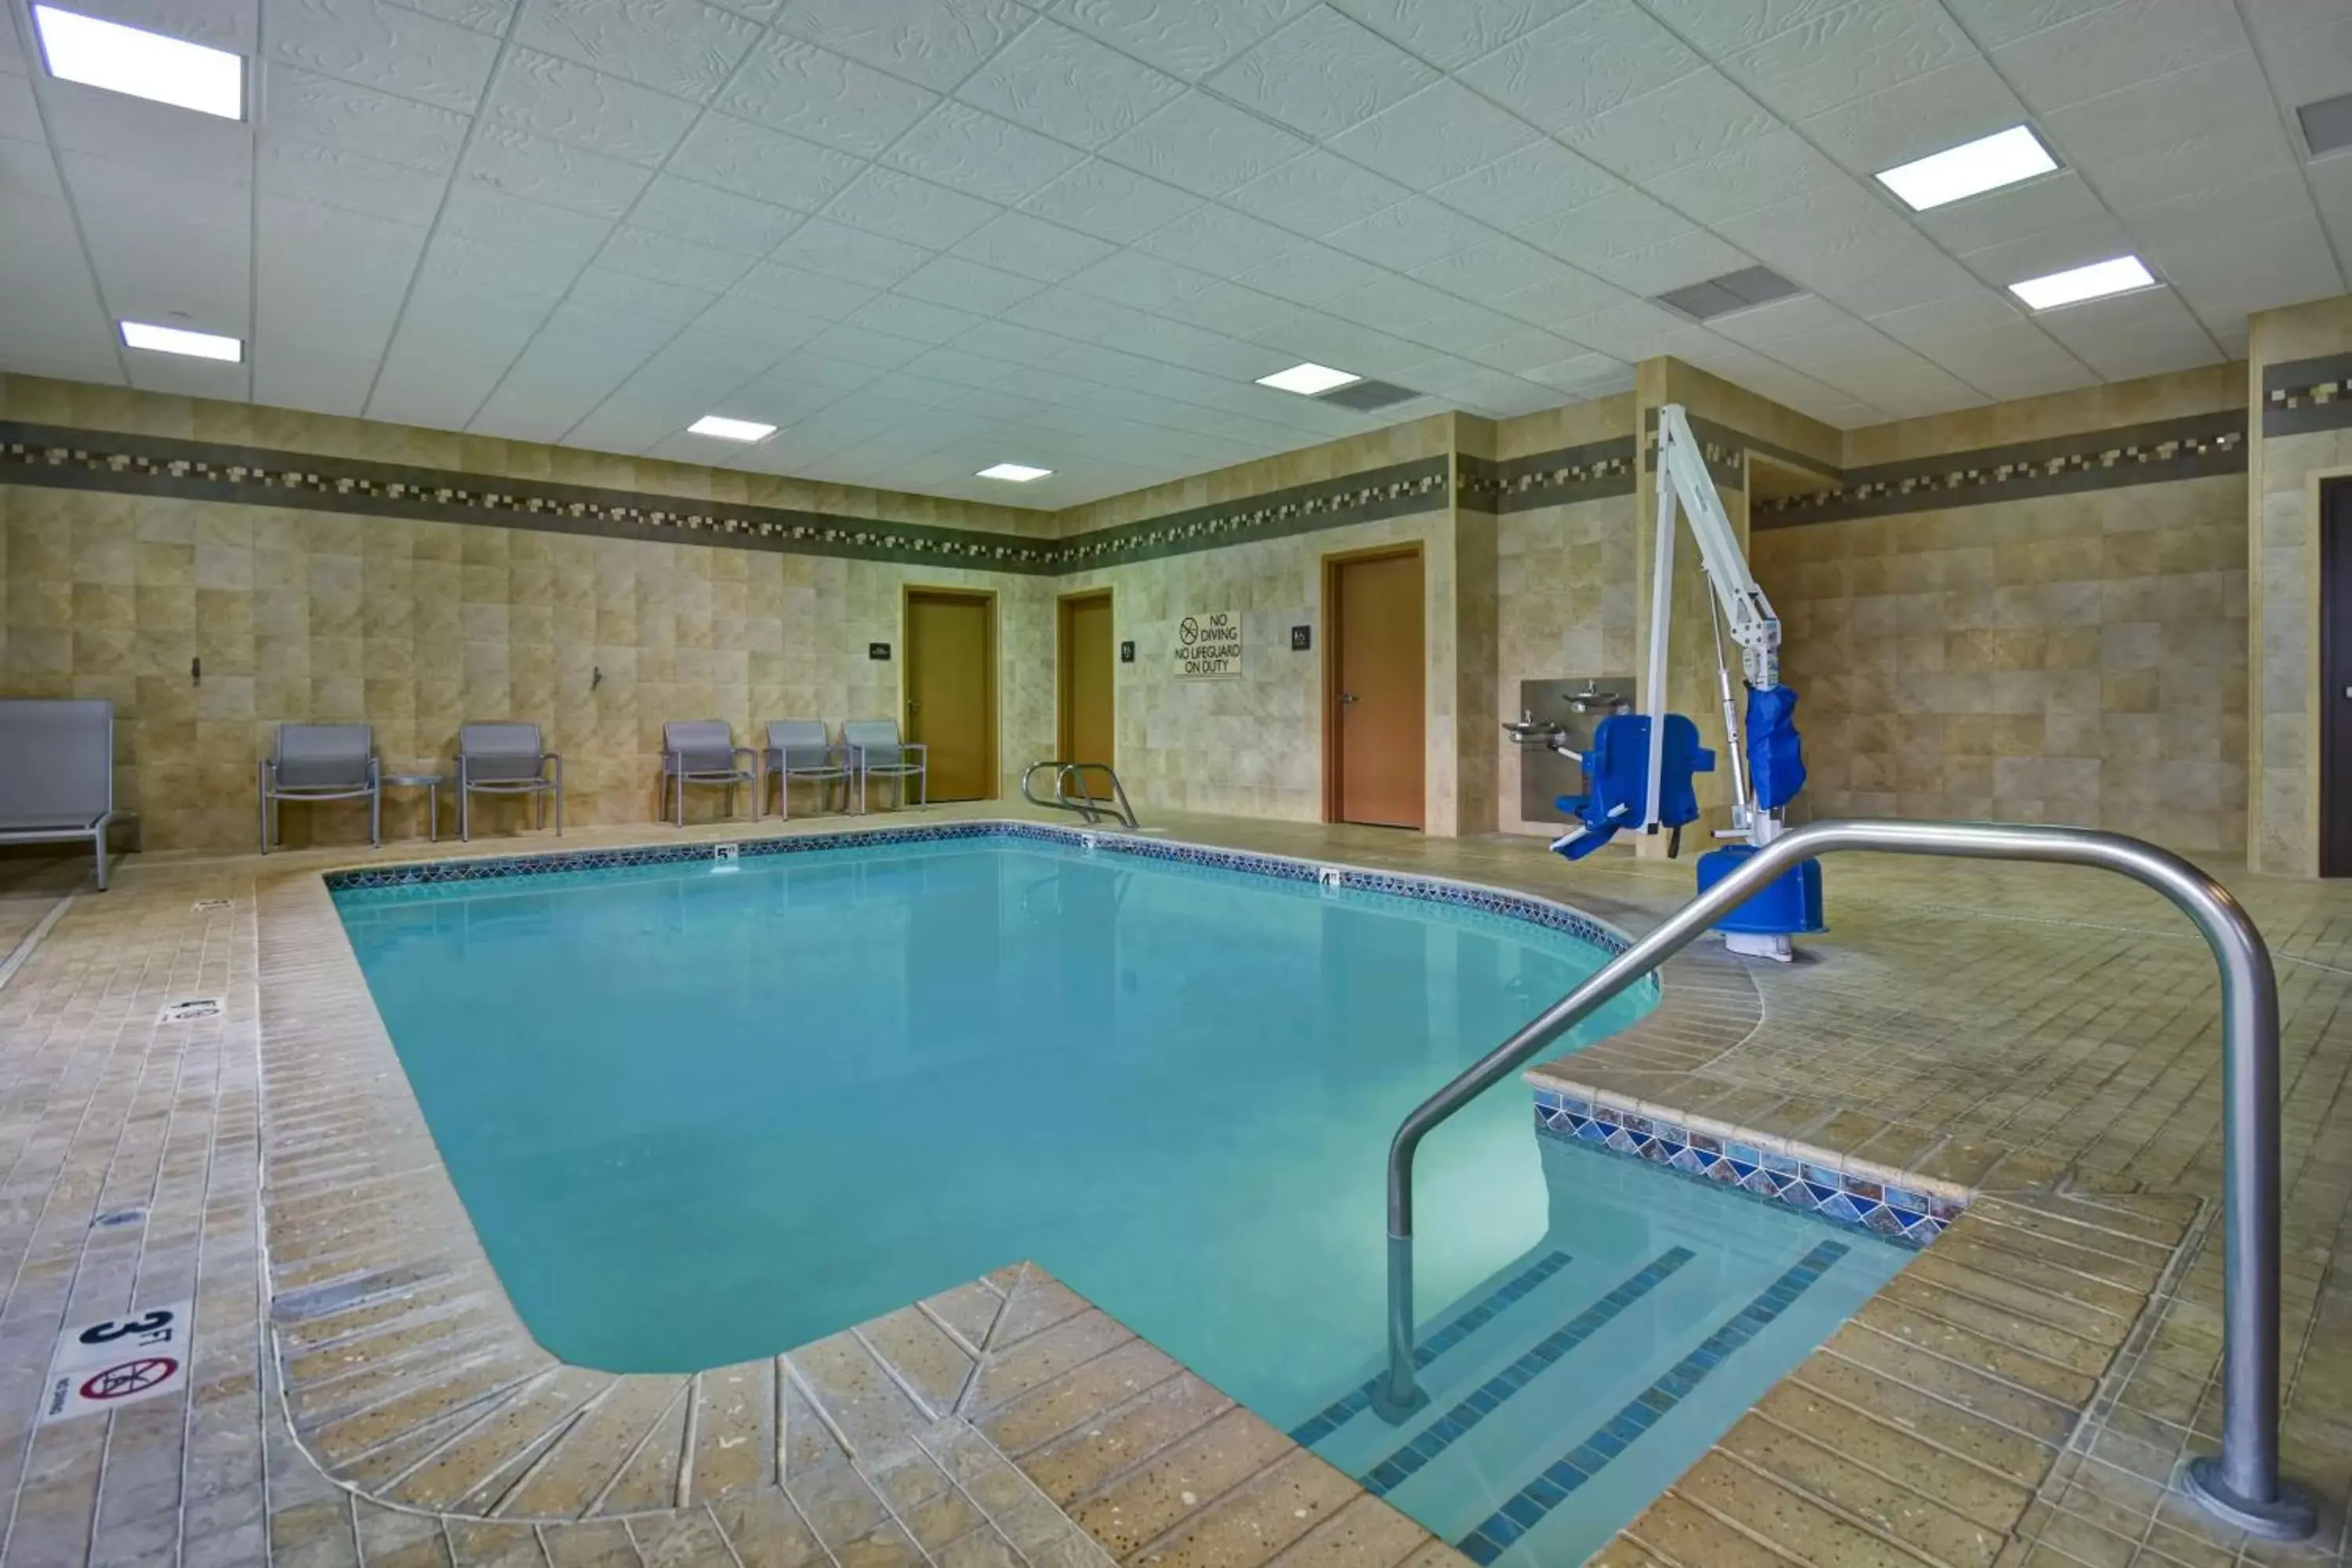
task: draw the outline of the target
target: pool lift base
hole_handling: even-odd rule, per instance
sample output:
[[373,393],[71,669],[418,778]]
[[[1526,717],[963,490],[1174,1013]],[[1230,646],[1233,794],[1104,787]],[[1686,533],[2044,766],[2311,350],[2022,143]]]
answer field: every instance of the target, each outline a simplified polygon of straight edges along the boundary
[[2284,1542],[2304,1540],[2315,1533],[2316,1519],[2313,1507],[2300,1490],[2283,1479],[2277,1483],[2277,1499],[2264,1503],[2240,1497],[2222,1478],[2224,1457],[2214,1455],[2193,1458],[2181,1469],[2180,1481],[2184,1492],[2217,1519],[2258,1539]]

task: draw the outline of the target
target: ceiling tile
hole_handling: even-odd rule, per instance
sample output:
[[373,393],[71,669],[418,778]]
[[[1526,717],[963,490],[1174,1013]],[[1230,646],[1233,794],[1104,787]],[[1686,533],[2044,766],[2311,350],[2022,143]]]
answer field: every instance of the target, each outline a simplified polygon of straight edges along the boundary
[[1000,210],[993,204],[877,164],[867,168],[827,206],[824,216],[926,248],[946,249],[975,231]]
[[68,8],[76,12],[249,56],[257,50],[258,0],[77,0]]
[[1260,265],[1234,279],[1242,285],[1297,304],[1317,305],[1378,280],[1383,269],[1374,264],[1348,254],[1310,243]]
[[1094,149],[1129,131],[1186,91],[1179,79],[1139,63],[1075,30],[1042,20],[1026,29],[957,89],[961,99],[1077,147]]
[[1163,309],[1160,313],[1182,322],[1232,336],[1242,336],[1286,315],[1291,308],[1285,302],[1228,280],[1213,280],[1197,292],[1188,295]]
[[1213,276],[1232,278],[1301,245],[1298,236],[1242,213],[1217,205],[1202,206],[1150,235],[1143,247],[1150,254]]
[[2028,103],[2044,114],[2180,71],[2225,54],[2249,50],[2250,41],[2234,5],[2211,5],[2208,0],[2122,0],[2011,41],[1991,46],[1992,59]]
[[1497,237],[1492,229],[1424,197],[1417,196],[1332,232],[1326,238],[1329,246],[1396,271],[1408,270]]
[[1581,271],[1571,269],[1564,276],[1496,297],[1491,302],[1497,310],[1530,322],[1561,331],[1568,323],[1638,302],[1637,297]]
[[772,252],[773,260],[824,276],[878,288],[888,287],[931,258],[932,251],[819,216],[802,224]]
[[1914,222],[1946,249],[1956,254],[1983,249],[2039,233],[2096,222],[2107,216],[2107,210],[2076,171],[2063,169],[2019,186],[1991,193],[1918,215]]
[[1515,323],[1512,331],[1502,338],[1486,342],[1467,344],[1459,350],[1463,357],[1488,368],[1523,375],[1572,357],[1580,351],[1578,344],[1551,333]]
[[[37,116],[29,140],[194,179],[236,184],[250,184],[255,132],[251,126],[44,77],[25,95],[38,101],[47,125]],[[24,79],[1,79],[26,89]]]
[[271,62],[262,67],[263,85],[259,122],[265,131],[289,140],[306,142],[412,167],[445,174],[456,164],[470,121],[465,115]]
[[454,187],[440,212],[438,234],[494,249],[537,252],[571,265],[574,271],[593,261],[616,226],[609,221],[469,184]]
[[887,370],[898,369],[923,353],[929,343],[862,328],[845,321],[828,326],[807,342],[807,351],[831,359]]
[[1085,153],[965,103],[949,101],[940,103],[883,156],[886,163],[949,186],[1007,205],[1015,204],[1085,161]]
[[2283,307],[2343,293],[2346,283],[2317,214],[2307,211],[2269,223],[2216,229],[2148,247],[2149,263],[2208,323],[2237,328],[2249,312]]
[[2221,354],[2174,290],[2161,288],[2105,300],[2098,300],[2039,313],[2033,320],[2104,377],[2123,380],[2221,363]]
[[651,178],[649,170],[506,127],[484,125],[478,128],[463,169],[464,179],[496,190],[597,216],[619,218]]
[[550,250],[521,247],[485,245],[443,231],[436,236],[419,261],[419,280],[450,279],[467,285],[498,290],[544,308],[555,304],[575,285],[585,265]]
[[446,21],[494,37],[504,37],[520,0],[399,0],[402,4]]
[[1320,149],[1310,151],[1229,194],[1228,204],[1304,236],[1318,237],[1398,204],[1412,193],[1405,188]]
[[1326,5],[1309,10],[1208,79],[1212,89],[1307,135],[1319,138],[1333,136],[1438,79],[1438,71]]
[[1196,90],[1186,93],[1102,148],[1102,155],[1114,163],[1203,196],[1219,196],[1306,153],[1307,143],[1237,109]]
[[655,321],[665,321],[683,325],[701,314],[716,299],[715,291],[631,275],[598,265],[583,271],[569,298],[588,309],[610,310]]
[[804,211],[813,211],[846,188],[869,166],[851,156],[721,114],[709,113],[696,125],[667,165],[673,173],[751,197]]
[[254,161],[258,191],[407,224],[428,225],[438,209],[447,186],[446,176],[382,163],[331,149],[262,136]]
[[1653,195],[1696,223],[1711,225],[1790,201],[1819,189],[1851,184],[1842,171],[1790,131],[1775,130],[1694,163],[1645,180],[1644,188]]
[[1625,188],[1518,230],[1519,238],[1572,264],[1581,265],[1584,258],[1611,256],[1645,247],[1692,229],[1692,223],[1639,190]]
[[681,285],[714,295],[724,292],[751,268],[753,259],[740,252],[696,244],[670,233],[625,226],[614,231],[596,262],[599,266],[658,281]]
[[2288,108],[2336,96],[2352,87],[2352,14],[2344,14],[2330,26],[2301,32],[2289,43],[2265,46],[2262,53],[2279,102]]
[[1464,81],[1543,129],[1556,133],[1700,68],[1704,62],[1630,0],[1591,0],[1456,72]]
[[1171,5],[1169,0],[1057,0],[1050,16],[1163,71],[1192,80],[1213,70],[1315,3],[1311,0],[1192,0]]
[[997,216],[953,248],[954,255],[1043,282],[1055,281],[1110,254],[1116,247],[1109,243],[1019,212],[1007,212]]
[[1990,64],[1972,53],[1950,64],[1802,120],[1798,128],[1807,137],[1856,174],[1870,175],[2028,121],[2028,113]]
[[1779,114],[1791,120],[1801,119],[1965,58],[1980,59],[1970,42],[1935,0],[1854,0],[1841,8],[1818,14],[1768,39],[1724,58],[1723,69]]
[[478,103],[498,49],[495,39],[378,0],[265,0],[268,57],[278,62],[453,110],[469,111]]
[[783,30],[876,68],[940,92],[951,90],[1037,17],[1017,0],[795,0],[782,15],[777,25]]
[[489,121],[628,161],[656,165],[677,146],[699,114],[694,105],[550,55],[516,46],[507,49],[482,110]]
[[1466,174],[1543,138],[1532,126],[1496,108],[1449,78],[1441,79],[1342,132],[1329,142],[1333,151],[1419,190]]
[[1043,285],[1038,280],[954,256],[941,256],[927,263],[894,286],[897,292],[937,303],[959,307],[985,315],[996,314],[1037,292]]
[[1709,58],[1720,60],[1849,4],[1851,0],[1748,0],[1738,5],[1725,5],[1719,0],[1643,0],[1643,5],[1669,29]]
[[1453,0],[1435,5],[1425,0],[1330,0],[1334,6],[1443,70],[1453,70],[1482,57],[1574,7],[1581,0]]
[[1066,288],[1139,310],[1158,310],[1207,287],[1214,280],[1139,250],[1126,250],[1086,268],[1066,280]]
[[1754,259],[1706,229],[1691,228],[1643,247],[1604,257],[1596,257],[1580,264],[1587,270],[1607,281],[1645,296],[1670,291],[1751,266]]
[[632,0],[625,5],[604,0],[527,0],[513,33],[514,41],[698,103],[707,103],[761,33],[756,23],[698,0]]
[[845,319],[845,324],[929,345],[951,342],[984,321],[982,316],[918,298],[894,293],[881,295]]
[[756,256],[766,255],[782,244],[804,221],[797,212],[665,173],[656,177],[630,214],[634,225],[659,233],[674,234],[687,240]]
[[1818,336],[1833,337],[1836,333],[1869,331],[1843,309],[1814,296],[1802,294],[1709,320],[1708,328],[1727,340],[1752,348],[1766,349],[1783,341]]
[[1539,367],[1524,373],[1526,378],[1554,388],[1573,401],[1631,390],[1635,383],[1632,365],[1598,353],[1577,353],[1554,364]]
[[1102,159],[1091,159],[1039,190],[1023,205],[1026,212],[1114,244],[1129,244],[1200,205],[1199,197]]
[[831,321],[844,318],[876,296],[879,289],[845,279],[832,278],[772,262],[756,266],[733,289],[732,295],[768,308],[807,318]]
[[47,136],[42,122],[41,111],[30,79],[23,76],[0,74],[0,138],[30,142],[46,142]]
[[1772,116],[1717,71],[1703,68],[1584,121],[1562,133],[1563,140],[1584,156],[1628,180],[1641,184],[1676,168],[1708,159],[1779,127]]
[[1499,228],[1516,229],[1624,188],[1622,181],[1586,159],[1547,138],[1432,188],[1431,196]]
[[919,120],[939,99],[930,91],[788,35],[776,32],[762,39],[750,53],[713,104],[735,116],[840,151],[869,157],[878,154]]

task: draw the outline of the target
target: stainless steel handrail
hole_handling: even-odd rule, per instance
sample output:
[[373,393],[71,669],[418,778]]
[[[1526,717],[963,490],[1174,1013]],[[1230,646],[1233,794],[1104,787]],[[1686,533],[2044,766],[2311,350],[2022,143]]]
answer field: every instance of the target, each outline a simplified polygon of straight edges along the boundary
[[1383,1415],[1397,1421],[1427,1401],[1415,1381],[1412,1304],[1412,1163],[1421,1140],[1471,1099],[1517,1068],[1776,878],[1826,852],[1850,850],[2088,865],[2126,875],[2161,893],[2197,925],[2221,967],[2224,1089],[2224,1423],[2221,1455],[2197,1457],[2183,1469],[2183,1487],[2202,1507],[2233,1526],[2271,1540],[2302,1540],[2316,1529],[2311,1505],[2278,1476],[2280,1286],[2279,1010],[2274,972],[2260,931],[2228,890],[2179,856],[2125,835],[2060,827],[1931,822],[1822,822],[1797,828],[1768,844],[1416,1108],[1394,1135],[1389,1157],[1389,1366],[1375,1403]]
[[[1092,826],[1111,816],[1131,831],[1139,826],[1117,773],[1108,763],[1075,763],[1054,759],[1034,763],[1024,772],[1020,789],[1024,800],[1042,808],[1069,810]],[[1110,779],[1112,797],[1095,797],[1084,779],[1087,770],[1098,770]],[[1049,800],[1040,798],[1034,791],[1034,779],[1042,770],[1055,769],[1055,797]],[[1077,788],[1077,798],[1071,797],[1068,785],[1075,781]]]

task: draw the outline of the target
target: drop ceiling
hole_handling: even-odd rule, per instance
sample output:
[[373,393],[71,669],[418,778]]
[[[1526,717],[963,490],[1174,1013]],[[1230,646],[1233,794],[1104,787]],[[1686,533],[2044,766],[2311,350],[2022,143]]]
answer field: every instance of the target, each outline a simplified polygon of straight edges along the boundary
[[[2352,9],[2332,0],[65,0],[86,13],[240,52],[251,59],[248,120],[236,123],[53,79],[40,70],[23,0],[0,35],[0,369],[1029,506],[1059,507],[1451,407],[1502,417],[1624,388],[1638,358],[1676,354],[1833,424],[1849,426],[2217,363],[2244,353],[2248,311],[2347,291],[2352,251],[2352,153],[2308,157],[2294,110],[2352,90]],[[2033,126],[2063,167],[2026,185],[1911,215],[1871,174],[2019,122]],[[2008,282],[2130,252],[2145,258],[2163,287],[2037,316],[2003,297]],[[1696,325],[1648,298],[1759,264],[1805,292]],[[1423,393],[1368,414],[1254,384],[1304,359]],[[121,317],[246,338],[243,364],[180,360],[121,346]],[[685,434],[711,413],[781,427],[749,447]],[[1054,470],[1018,488],[973,477],[1004,460]]]

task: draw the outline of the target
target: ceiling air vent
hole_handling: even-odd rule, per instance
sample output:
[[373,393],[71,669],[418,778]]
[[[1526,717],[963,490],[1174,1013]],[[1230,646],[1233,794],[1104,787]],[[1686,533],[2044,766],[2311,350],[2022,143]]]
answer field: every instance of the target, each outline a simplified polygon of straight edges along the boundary
[[1361,411],[1372,411],[1415,399],[1423,395],[1416,391],[1380,380],[1368,378],[1359,380],[1319,395],[1317,400]]
[[1801,293],[1798,286],[1765,267],[1755,266],[1654,296],[1655,301],[1694,320],[1704,321]]
[[2352,93],[2301,106],[2296,111],[2311,154],[2315,157],[2352,147]]

